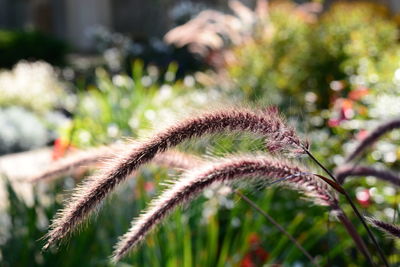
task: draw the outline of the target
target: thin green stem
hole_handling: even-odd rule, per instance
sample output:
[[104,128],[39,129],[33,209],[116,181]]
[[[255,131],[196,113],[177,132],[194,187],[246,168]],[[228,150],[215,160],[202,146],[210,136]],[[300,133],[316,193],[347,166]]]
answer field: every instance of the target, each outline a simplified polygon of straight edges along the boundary
[[[369,237],[372,241],[377,250],[379,255],[385,266],[389,267],[389,265],[383,252],[377,242],[373,234],[365,221],[363,217],[358,210],[354,203],[351,199],[349,195],[346,191],[344,191],[344,195],[351,206],[354,212],[362,223],[367,232]],[[307,155],[319,166],[337,183],[337,180],[331,172],[315,158],[312,154],[306,147],[303,148]]]
[[263,210],[255,203],[244,195],[239,191],[238,190],[234,190],[234,192],[250,206],[262,215],[282,233],[288,237],[297,247],[310,261],[314,266],[319,266],[319,265],[310,254],[306,251],[304,247],[302,247],[300,243],[298,243],[296,239],[289,233],[277,222],[267,213]]

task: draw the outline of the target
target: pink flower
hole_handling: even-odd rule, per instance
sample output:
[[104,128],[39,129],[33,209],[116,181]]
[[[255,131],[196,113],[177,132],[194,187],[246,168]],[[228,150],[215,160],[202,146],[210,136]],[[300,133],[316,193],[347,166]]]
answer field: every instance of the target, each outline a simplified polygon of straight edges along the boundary
[[368,131],[364,129],[362,130],[361,130],[357,133],[356,138],[358,141],[361,141],[366,138],[367,135],[368,137]]
[[356,197],[359,204],[365,207],[368,207],[371,203],[370,204],[371,197],[370,193],[368,189],[364,189],[364,190],[357,192]]
[[154,182],[150,182],[149,181],[145,182],[144,187],[144,188],[147,193],[153,193],[155,189],[155,187]]

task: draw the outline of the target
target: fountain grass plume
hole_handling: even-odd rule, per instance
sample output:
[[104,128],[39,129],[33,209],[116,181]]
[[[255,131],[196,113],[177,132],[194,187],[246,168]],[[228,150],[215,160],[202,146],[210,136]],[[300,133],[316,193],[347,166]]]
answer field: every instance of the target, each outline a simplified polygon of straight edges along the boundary
[[[200,164],[202,160],[196,156],[187,154],[182,152],[171,150],[156,155],[150,163],[158,166],[162,166],[179,170],[183,170]],[[106,156],[96,153],[100,151],[92,150],[91,156],[84,160],[87,164],[90,160],[90,162],[98,164],[101,163],[103,166],[103,171],[105,171],[119,161],[124,158],[124,153],[122,149],[122,144],[117,146],[113,146],[113,149],[107,150],[107,154]],[[86,194],[85,190],[87,190],[86,184],[93,185],[96,176],[92,176],[85,181],[75,189],[74,197],[79,197],[79,191],[82,194]],[[69,162],[73,162],[72,166],[62,166],[62,169],[65,170],[72,168],[79,167],[79,163],[85,163],[82,161],[83,157],[76,158],[77,161],[69,160]],[[126,144],[123,146],[133,149],[137,143],[130,144]],[[104,160],[105,156],[109,160],[105,162]],[[61,170],[56,173],[61,174]],[[57,216],[54,220],[58,220]],[[111,157],[112,154],[115,157]],[[45,246],[44,249],[48,249]]]
[[381,221],[371,217],[366,217],[367,222],[372,226],[382,231],[388,235],[390,237],[400,238],[400,226],[399,226]]
[[400,118],[398,118],[387,122],[380,125],[369,133],[366,138],[363,139],[356,147],[347,157],[345,161],[345,162],[349,162],[353,160],[363,153],[363,151],[372,145],[382,136],[388,132],[398,128],[400,128]]
[[299,153],[304,153],[301,148],[305,146],[292,128],[286,126],[282,119],[274,113],[270,116],[261,111],[254,111],[246,109],[228,109],[207,113],[199,116],[186,119],[168,128],[157,133],[153,138],[139,143],[132,149],[116,157],[109,165],[109,166],[85,181],[75,192],[64,208],[55,217],[46,236],[47,242],[44,248],[48,247],[55,242],[63,238],[74,229],[95,210],[102,203],[103,199],[113,191],[118,184],[125,180],[127,176],[140,166],[150,161],[159,153],[176,146],[184,141],[208,134],[227,132],[248,132],[260,135],[265,138],[266,144],[277,150],[282,150],[288,147],[293,148],[294,152]]
[[117,261],[135,246],[170,213],[179,206],[189,202],[200,194],[203,190],[212,185],[218,183],[229,183],[251,179],[268,182],[276,180],[282,177],[289,177],[284,183],[297,191],[300,191],[311,198],[315,203],[320,205],[336,207],[338,206],[337,200],[334,194],[326,184],[301,168],[288,161],[281,159],[272,159],[271,157],[259,155],[260,156],[245,156],[226,159],[204,164],[198,167],[184,173],[181,178],[174,183],[156,199],[151,202],[150,207],[135,220],[134,220],[130,229],[121,239],[117,245],[113,255],[113,260]]
[[[24,180],[25,182],[35,183],[43,181],[51,181],[58,178],[75,172],[78,170],[86,170],[91,168],[100,167],[110,159],[114,156],[120,154],[117,152],[132,145],[127,143],[123,145],[122,144],[106,146],[103,147],[80,151],[74,153],[53,163],[46,169],[35,175]],[[150,162],[156,165],[181,170],[187,169],[197,164],[200,159],[192,155],[191,155],[177,151],[167,151],[158,155]]]
[[80,151],[74,153],[66,157],[56,161],[47,168],[36,174],[24,180],[24,181],[32,183],[36,183],[42,181],[50,181],[62,176],[67,175],[73,173],[78,169],[87,169],[97,165],[108,158],[112,157],[113,147],[101,147],[88,150]]
[[202,160],[202,159],[196,156],[178,151],[174,150],[170,150],[172,151],[166,151],[162,153],[155,156],[151,162],[151,163],[156,165],[161,166],[172,168],[176,170],[180,170],[181,171],[189,169],[201,164]]
[[400,177],[395,173],[387,170],[377,169],[372,167],[366,166],[345,166],[341,168],[339,168],[335,171],[335,175],[337,179],[338,183],[343,184],[348,176],[373,176],[381,180],[392,183],[393,185],[400,186]]
[[[122,144],[116,144],[110,146],[97,148],[84,151],[78,151],[69,156],[58,161],[47,169],[43,171],[39,174],[29,179],[29,182],[35,183],[41,181],[49,181],[70,173],[73,173],[74,171],[94,167],[102,163],[104,159],[109,158],[114,154],[119,154],[115,152],[117,149],[121,149]],[[202,159],[193,155],[172,150],[156,155],[151,163],[159,166],[163,166],[179,170],[187,170],[195,167],[201,164]],[[318,265],[308,252],[303,248],[291,234],[286,231],[283,227],[264,211],[262,211],[259,207],[240,192],[236,191],[237,194],[246,202],[259,212],[280,231],[289,238],[316,267]]]

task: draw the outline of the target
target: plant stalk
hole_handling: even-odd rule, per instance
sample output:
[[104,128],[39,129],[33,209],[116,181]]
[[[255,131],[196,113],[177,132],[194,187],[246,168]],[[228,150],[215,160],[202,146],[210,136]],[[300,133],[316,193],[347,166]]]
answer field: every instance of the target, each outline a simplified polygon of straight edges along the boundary
[[337,217],[344,226],[349,234],[353,239],[357,247],[363,255],[367,258],[371,265],[374,265],[370,254],[364,242],[358,233],[354,226],[346,215],[343,210],[338,207],[338,212]]
[[244,195],[239,191],[238,190],[234,190],[234,192],[250,206],[262,215],[282,233],[292,241],[297,247],[310,261],[314,266],[320,266],[314,259],[305,249],[300,243],[298,243],[296,239],[289,233],[277,222],[267,213],[263,210],[255,203]]
[[[365,221],[363,217],[358,210],[354,203],[351,199],[349,195],[346,191],[344,191],[344,195],[351,206],[354,212],[362,223],[364,227],[367,231],[369,237],[372,241],[377,250],[380,257],[386,267],[389,267],[389,265],[384,254],[376,240],[373,234]],[[304,147],[303,148],[304,150],[309,157],[319,166],[337,183],[337,181],[333,174],[323,165],[315,158],[309,150]]]

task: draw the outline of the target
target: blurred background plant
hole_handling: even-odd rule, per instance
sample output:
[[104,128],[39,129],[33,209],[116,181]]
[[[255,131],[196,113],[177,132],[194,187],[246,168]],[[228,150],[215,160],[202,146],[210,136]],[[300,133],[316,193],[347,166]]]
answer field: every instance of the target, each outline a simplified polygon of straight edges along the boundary
[[[149,131],[175,121],[179,116],[183,116],[203,107],[206,103],[223,103],[224,101],[217,90],[210,88],[197,89],[195,78],[191,75],[186,75],[182,80],[176,80],[177,67],[176,63],[171,64],[163,75],[156,66],[150,65],[145,68],[143,61],[135,61],[132,65],[132,75],[122,74],[110,75],[103,67],[95,70],[95,83],[88,86],[86,90],[78,93],[79,99],[74,112],[74,119],[64,129],[63,134],[64,138],[72,137],[71,142],[79,147],[86,147],[109,143],[125,137],[130,137],[134,138],[146,135]],[[185,109],[185,114],[180,113]]]
[[20,107],[12,107],[8,108],[0,109],[0,126],[2,130],[0,132],[0,155],[15,152],[24,151],[45,146],[49,140],[47,130],[45,126],[36,115]]
[[25,61],[21,61],[14,66],[12,70],[4,70],[0,72],[0,86],[2,94],[0,96],[0,106],[4,107],[17,105],[25,108],[37,113],[44,113],[61,105],[63,103],[60,103],[64,93],[62,84],[59,80],[55,69],[47,63],[42,61],[38,61],[31,63]]
[[[299,4],[289,1],[259,1],[251,8],[235,0],[224,10],[209,10],[206,5],[183,4],[169,10],[175,25],[163,38],[137,39],[102,28],[93,28],[91,35],[95,45],[95,59],[86,70],[80,63],[93,55],[76,59],[62,67],[55,67],[43,62],[19,62],[13,69],[0,71],[0,153],[8,153],[55,144],[47,152],[60,158],[72,148],[79,149],[108,144],[127,137],[140,138],[184,116],[207,109],[232,104],[258,106],[272,104],[279,107],[292,123],[310,139],[313,152],[331,168],[342,165],[346,154],[378,123],[400,115],[400,50],[397,18],[384,6],[359,1],[348,3],[342,2],[323,8],[320,0]],[[266,263],[282,264],[286,266],[310,266],[305,257],[272,226],[225,188],[217,188],[208,191],[189,208],[177,212],[133,254],[122,262],[120,266],[260,266]],[[96,222],[102,227],[91,224],[70,239],[70,245],[41,254],[41,237],[45,234],[49,221],[68,194],[63,191],[72,189],[78,181],[69,176],[51,183],[40,183],[31,187],[32,201],[27,201],[18,189],[19,185],[14,176],[5,185],[3,212],[0,218],[0,263],[5,266],[109,266],[107,258],[117,237],[127,229],[130,222],[162,188],[159,182],[176,173],[155,166],[140,171],[105,207]],[[276,188],[255,190],[250,188],[244,192],[279,222],[323,265],[342,266],[363,266],[365,262],[344,230],[323,208],[311,206],[292,192]],[[400,194],[397,188],[371,177],[349,179],[345,186],[365,212],[385,221],[399,224]],[[182,145],[196,153],[207,152],[214,157],[238,151],[250,152],[262,144],[251,136],[212,136],[201,141]],[[389,168],[399,173],[400,131],[394,130],[374,145],[360,162],[372,166]],[[388,239],[376,231],[379,242],[393,265],[399,264],[400,241]],[[360,226],[359,232],[366,237]]]
[[[155,37],[144,40],[134,40],[128,36],[115,32],[111,32],[105,28],[101,27],[94,27],[90,29],[89,34],[96,50],[100,54],[106,68],[113,73],[129,72],[131,68],[131,63],[136,60],[140,60],[146,65],[158,66],[158,71],[163,73],[167,71],[168,67],[171,63],[176,63],[178,68],[175,74],[181,78],[187,73],[204,68],[205,64],[197,57],[189,52],[186,48],[180,48],[170,45]],[[174,13],[177,18],[179,20],[179,15]],[[95,63],[94,68],[99,66]]]
[[62,111],[68,104],[70,98],[67,94],[63,82],[61,82],[55,69],[49,64],[43,61],[29,62],[25,61],[21,61],[11,70],[0,70],[0,86],[1,90],[0,99],[0,122],[1,126],[0,135],[0,154],[3,154],[28,150],[45,146],[54,140],[57,135],[57,128],[67,119]]
[[1,30],[0,28],[0,67],[5,67],[10,68],[20,60],[42,60],[55,65],[61,65],[65,64],[65,57],[68,50],[67,44],[53,37],[37,31]]

